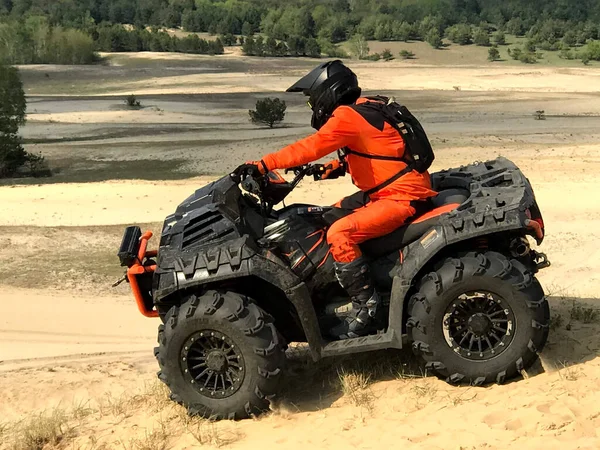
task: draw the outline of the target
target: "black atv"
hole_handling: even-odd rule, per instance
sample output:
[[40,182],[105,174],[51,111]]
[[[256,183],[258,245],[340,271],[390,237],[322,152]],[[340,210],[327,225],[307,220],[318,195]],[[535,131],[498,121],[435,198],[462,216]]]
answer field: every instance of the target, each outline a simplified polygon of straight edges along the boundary
[[498,159],[432,174],[432,185],[439,194],[412,222],[381,238],[367,242],[360,247],[369,259],[377,287],[383,299],[387,318],[380,333],[348,340],[336,340],[324,334],[350,311],[349,299],[334,277],[333,261],[325,238],[328,226],[351,211],[330,207],[296,204],[274,209],[313,170],[310,165],[294,169],[295,177],[290,183],[276,173],[241,180],[230,174],[196,191],[165,219],[158,251],[146,251],[151,232],[142,235],[139,227],[127,227],[119,255],[141,312],[148,317],[161,317],[155,354],[160,366],[159,378],[171,388],[172,399],[185,405],[190,413],[215,418],[241,419],[265,411],[277,391],[285,361],[285,350],[288,342],[306,342],[313,359],[411,345],[430,371],[452,383],[485,384],[513,379],[536,360],[548,337],[549,307],[535,273],[549,264],[547,258],[530,247],[529,235],[540,245],[544,237],[544,224],[530,183],[512,161]]

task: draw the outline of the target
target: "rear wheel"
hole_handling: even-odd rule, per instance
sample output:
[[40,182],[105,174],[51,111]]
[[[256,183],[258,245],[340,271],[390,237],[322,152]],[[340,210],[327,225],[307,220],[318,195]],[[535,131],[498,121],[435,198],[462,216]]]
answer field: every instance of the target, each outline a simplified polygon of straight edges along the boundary
[[243,419],[268,410],[269,402],[277,392],[284,359],[284,355],[272,318],[244,296],[231,292],[210,291],[200,297],[192,296],[180,307],[174,307],[167,313],[165,325],[160,325],[158,337],[159,346],[154,350],[160,366],[159,378],[168,385],[172,393],[172,399],[186,406],[190,414],[217,419]]
[[426,367],[449,382],[456,383],[462,382],[480,385],[492,382],[501,383],[516,376],[535,362],[547,339],[550,314],[548,304],[540,285],[529,270],[517,260],[510,260],[499,252],[469,253],[461,258],[446,260],[439,269],[425,276],[418,291],[410,300],[408,328],[413,340],[413,350],[425,360]]

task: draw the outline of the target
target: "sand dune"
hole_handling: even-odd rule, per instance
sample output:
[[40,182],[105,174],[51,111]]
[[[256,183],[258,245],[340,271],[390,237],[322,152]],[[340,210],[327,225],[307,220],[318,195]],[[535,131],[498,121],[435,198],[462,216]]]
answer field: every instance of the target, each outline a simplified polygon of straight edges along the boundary
[[[186,417],[184,410],[169,400],[165,389],[156,379],[157,365],[152,355],[158,321],[140,316],[125,285],[111,292],[106,281],[121,273],[115,255],[122,227],[133,222],[160,229],[160,222],[178,203],[214,177],[200,177],[177,181],[115,181],[38,185],[0,186],[0,307],[4,313],[0,321],[0,449],[127,450],[213,448],[250,449],[344,448],[377,449],[395,446],[408,449],[499,450],[513,447],[531,449],[600,449],[600,306],[597,299],[600,286],[600,198],[598,194],[600,166],[596,136],[570,136],[568,129],[549,134],[481,136],[483,129],[450,146],[441,146],[434,170],[503,155],[515,161],[532,181],[546,224],[547,236],[542,248],[553,264],[539,275],[549,297],[553,316],[549,343],[541,356],[541,364],[513,383],[482,388],[453,387],[422,372],[409,352],[390,351],[310,363],[300,347],[291,352],[285,388],[269,414],[255,420],[216,423]],[[487,93],[464,104],[457,97],[456,108],[479,111],[473,104],[495,98],[494,90],[514,93],[513,101],[530,102],[557,92],[596,92],[600,87],[600,77],[595,70],[510,67],[480,68],[426,67],[396,62],[385,65],[360,62],[354,66],[368,88],[452,90],[454,85]],[[117,85],[102,84],[102,93],[164,93],[282,90],[296,76],[295,69],[280,76],[236,73],[166,77]],[[289,200],[329,204],[354,191],[348,179],[322,183],[305,180]],[[94,118],[92,111],[79,116],[80,123],[113,123],[161,122],[157,119],[115,111]],[[597,111],[589,95],[579,103],[575,93],[564,109],[578,112]],[[24,447],[26,433],[37,433],[54,429],[54,437],[35,447]],[[57,116],[40,111],[33,120],[73,122],[74,115]],[[232,160],[213,161],[215,173],[230,171]],[[86,142],[56,150],[63,157],[74,149],[87,151]],[[226,130],[214,129],[210,138],[227,139]],[[235,158],[259,156],[245,150]],[[197,59],[180,56],[185,63]]]

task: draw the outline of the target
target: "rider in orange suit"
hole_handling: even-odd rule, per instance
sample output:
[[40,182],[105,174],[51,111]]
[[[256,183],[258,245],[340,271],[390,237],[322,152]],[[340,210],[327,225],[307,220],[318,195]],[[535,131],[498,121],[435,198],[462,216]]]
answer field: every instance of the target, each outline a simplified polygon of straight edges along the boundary
[[[375,100],[360,98],[361,91],[354,73],[338,60],[320,65],[288,90],[292,92],[301,91],[310,96],[310,104],[313,110],[312,125],[319,131],[312,135],[271,154],[264,156],[261,161],[246,163],[242,168],[254,167],[262,173],[272,170],[295,167],[310,163],[340,149],[347,149],[345,161],[335,160],[321,167],[321,179],[335,178],[349,171],[355,185],[365,193],[384,183],[406,167],[407,163],[397,160],[404,155],[405,145],[400,134],[378,114],[360,106]],[[402,225],[416,212],[411,203],[437,195],[431,188],[429,174],[413,170],[376,192],[369,193],[368,200],[351,214],[335,222],[328,231],[327,238],[334,258],[337,278],[353,299],[353,312],[346,322],[332,330],[331,334],[339,338],[358,337],[374,331],[376,311],[380,301],[371,279],[368,266],[363,258],[358,244],[389,233]],[[390,159],[373,159],[368,156],[385,157]],[[344,206],[344,199],[337,206]]]

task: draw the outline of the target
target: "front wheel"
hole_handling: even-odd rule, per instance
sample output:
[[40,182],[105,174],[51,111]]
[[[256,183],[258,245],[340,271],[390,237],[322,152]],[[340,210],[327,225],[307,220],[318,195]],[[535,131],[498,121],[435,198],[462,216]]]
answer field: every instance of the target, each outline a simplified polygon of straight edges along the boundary
[[548,303],[539,282],[523,264],[494,252],[471,253],[459,258],[446,260],[439,269],[425,276],[421,282],[419,290],[410,300],[408,326],[413,342],[413,351],[424,359],[427,368],[451,383],[467,383],[478,385],[494,382],[501,383],[516,376],[535,362],[548,337],[550,312]]
[[270,316],[246,297],[233,292],[209,291],[201,296],[192,295],[179,307],[172,307],[165,317],[165,324],[160,326],[158,337],[159,346],[154,350],[160,366],[159,378],[171,389],[171,398],[187,407],[190,414],[217,419],[244,419],[268,410],[270,400],[276,394],[285,358],[277,331]]

